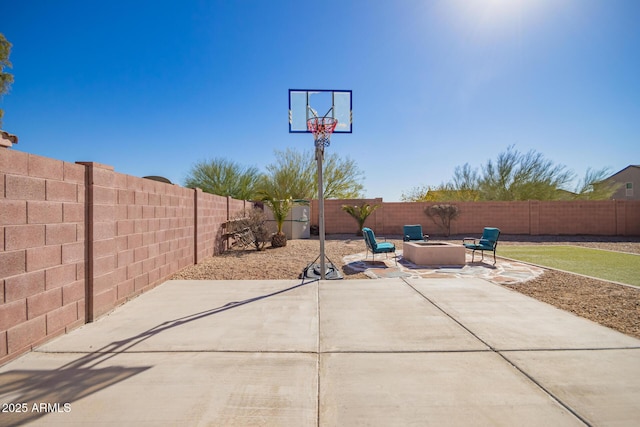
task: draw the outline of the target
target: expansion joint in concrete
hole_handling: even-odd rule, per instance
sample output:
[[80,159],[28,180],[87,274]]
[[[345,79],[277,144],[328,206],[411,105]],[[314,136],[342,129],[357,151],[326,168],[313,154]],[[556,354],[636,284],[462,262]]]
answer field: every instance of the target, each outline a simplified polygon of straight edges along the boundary
[[496,354],[524,376],[526,378],[534,384],[555,402],[575,416],[578,419],[587,426],[591,427],[591,424],[582,417],[572,408],[566,403],[556,396],[533,377],[527,373],[502,353],[505,350],[499,350],[492,346],[467,327],[447,312],[432,300],[416,289],[409,281],[404,278],[401,278],[403,282],[407,284],[412,289],[449,318],[490,349],[490,351]]

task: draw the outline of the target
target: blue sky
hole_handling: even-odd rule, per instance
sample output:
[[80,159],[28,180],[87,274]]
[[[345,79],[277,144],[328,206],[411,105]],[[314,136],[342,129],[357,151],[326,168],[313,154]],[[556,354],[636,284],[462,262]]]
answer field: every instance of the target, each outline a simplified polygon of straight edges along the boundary
[[366,196],[396,201],[415,186],[439,184],[452,178],[455,167],[467,163],[478,167],[512,145],[524,152],[532,149],[583,176],[587,168],[610,168],[612,173],[640,160],[640,2],[636,0],[526,0],[262,1],[174,1],[0,0],[1,31],[14,46],[11,55],[15,83],[0,103],[5,112],[3,128],[21,138],[15,149],[67,161],[94,161],[114,166],[116,171],[137,176],[161,175],[181,184],[193,163],[218,156],[261,169],[275,161],[274,151],[290,147],[312,150],[313,138],[307,134],[288,134],[288,88],[353,89],[353,134],[334,135],[328,151],[353,158],[364,173]]

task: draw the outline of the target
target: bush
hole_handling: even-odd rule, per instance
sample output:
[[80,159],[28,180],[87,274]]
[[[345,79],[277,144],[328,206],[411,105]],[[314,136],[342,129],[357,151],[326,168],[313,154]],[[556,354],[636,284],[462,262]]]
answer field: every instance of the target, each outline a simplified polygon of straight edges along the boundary
[[266,216],[263,210],[258,207],[254,207],[254,208],[246,210],[239,215],[236,219],[236,232],[248,228],[253,237],[253,243],[257,251],[262,251],[270,238],[270,233],[266,224]]
[[426,208],[425,211],[426,215],[438,226],[443,230],[447,237],[450,235],[451,221],[456,219],[459,215],[460,211],[459,207],[455,205],[445,204],[441,204],[437,205],[433,205]]

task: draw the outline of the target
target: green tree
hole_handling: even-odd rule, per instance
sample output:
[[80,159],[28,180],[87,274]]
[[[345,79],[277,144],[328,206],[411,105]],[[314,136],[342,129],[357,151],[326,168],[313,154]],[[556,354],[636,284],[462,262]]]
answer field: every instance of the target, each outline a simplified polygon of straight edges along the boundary
[[[276,161],[266,167],[267,173],[272,183],[277,184],[279,194],[296,199],[311,199],[317,197],[317,164],[314,151],[299,151],[289,148],[284,151],[275,150]],[[335,153],[325,155],[323,167],[324,189],[324,198],[345,199],[361,197],[363,188],[361,181],[364,175],[358,168],[355,162],[349,158],[341,158]]]
[[467,163],[465,165],[456,167],[454,171],[454,176],[451,183],[447,189],[451,194],[448,200],[467,201],[475,201],[479,199],[480,193],[478,172]]
[[575,190],[575,194],[574,199],[585,200],[603,200],[610,199],[623,183],[618,183],[605,179],[611,175],[609,168],[605,168],[598,170],[588,168],[583,178],[578,184]]
[[481,167],[481,173],[474,169],[468,164],[456,168],[452,180],[437,187],[417,187],[407,193],[403,193],[403,201],[434,201],[438,202],[455,201],[522,200],[553,200],[561,198],[563,193],[567,193],[565,189],[574,178],[574,174],[562,165],[557,165],[533,150],[523,154],[510,145],[507,150],[499,154],[495,161],[491,160]]
[[403,191],[400,197],[401,201],[408,202],[417,202],[428,201],[427,196],[432,187],[424,185],[420,186],[414,187],[407,192]]
[[244,167],[235,162],[220,158],[207,161],[201,161],[195,164],[191,169],[184,183],[185,187],[193,188],[197,187],[208,193],[231,197],[240,200],[251,200],[256,198],[259,182],[261,182],[261,175],[259,171],[256,167]]
[[282,199],[290,198],[297,199],[307,199],[311,198],[313,194],[315,175],[315,167],[312,156],[308,156],[306,152],[300,152],[293,149],[287,148],[286,151],[275,150],[276,161],[266,166],[267,174],[263,177],[266,181],[263,186],[267,187],[268,191],[262,193],[275,193],[269,195]]
[[361,205],[343,205],[341,209],[351,216],[357,221],[358,225],[358,229],[355,235],[361,236],[363,235],[362,228],[363,228],[367,218],[377,209],[381,206],[379,205],[372,205],[363,202]]
[[449,182],[443,183],[436,187],[424,186],[420,187],[416,187],[408,193],[402,193],[402,201],[409,201],[442,202],[449,201],[476,201],[480,199],[479,184],[479,176],[477,171],[471,168],[468,163],[462,166],[457,166],[454,171],[454,178]]
[[510,145],[506,151],[499,154],[495,162],[489,160],[486,165],[482,167],[482,172],[478,184],[481,200],[552,200],[557,199],[559,190],[567,186],[574,179],[574,174],[562,165],[556,165],[550,160],[545,159],[543,155],[532,150],[523,154]]
[[[324,186],[323,191],[325,199],[351,199],[363,197],[363,188],[361,181],[364,176],[363,172],[359,170],[355,161],[348,157],[342,158],[336,152],[325,156],[323,167]],[[317,178],[313,180],[314,194],[317,196],[318,187]],[[314,171],[317,171],[317,165],[314,165]]]
[[[1,32],[0,34],[0,100],[9,90],[11,85],[14,81],[13,75],[10,74],[4,71],[5,67],[9,68],[13,67],[9,59],[11,49],[12,45],[5,37]],[[4,112],[1,108],[0,110],[0,128],[2,125],[2,120]]]

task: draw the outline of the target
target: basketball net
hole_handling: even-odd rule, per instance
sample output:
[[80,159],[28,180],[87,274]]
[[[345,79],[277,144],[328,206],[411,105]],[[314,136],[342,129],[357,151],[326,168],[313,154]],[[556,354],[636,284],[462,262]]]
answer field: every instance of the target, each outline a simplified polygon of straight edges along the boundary
[[324,116],[326,117],[313,117],[307,121],[308,130],[313,133],[316,147],[328,147],[330,144],[330,138],[338,123],[337,119]]

